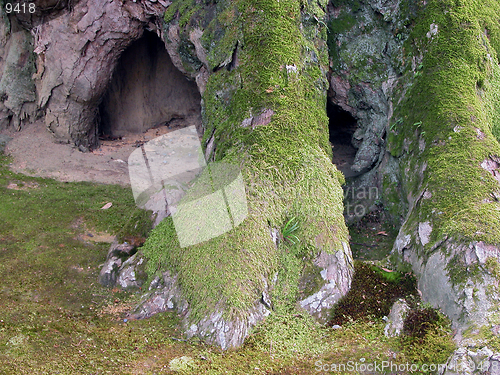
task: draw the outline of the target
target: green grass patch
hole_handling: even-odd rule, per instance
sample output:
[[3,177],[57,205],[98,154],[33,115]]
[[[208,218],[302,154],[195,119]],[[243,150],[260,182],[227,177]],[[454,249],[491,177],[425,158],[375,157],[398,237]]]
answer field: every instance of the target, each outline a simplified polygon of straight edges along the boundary
[[[317,374],[318,363],[344,363],[361,358],[390,359],[398,363],[406,363],[406,355],[400,341],[383,337],[384,322],[380,319],[345,323],[340,331],[329,329],[316,324],[311,317],[291,308],[293,299],[283,301],[282,307],[255,329],[241,349],[224,352],[217,348],[200,343],[197,339],[185,340],[179,324],[180,317],[173,313],[159,314],[147,320],[124,322],[124,316],[138,303],[139,295],[102,288],[97,281],[100,265],[104,262],[109,244],[85,242],[79,239],[79,235],[97,230],[112,234],[143,235],[144,228],[130,224],[131,233],[115,223],[142,216],[135,208],[130,188],[83,183],[66,183],[14,174],[7,169],[8,158],[0,155],[0,193],[2,197],[0,223],[0,300],[0,374],[63,374],[96,373],[144,374],[162,373],[209,374]],[[282,248],[285,259],[299,259],[302,249],[289,246]],[[99,210],[106,201],[114,202],[111,209]],[[14,183],[25,190],[14,190],[6,187]],[[121,207],[116,211],[111,211],[113,207]]]

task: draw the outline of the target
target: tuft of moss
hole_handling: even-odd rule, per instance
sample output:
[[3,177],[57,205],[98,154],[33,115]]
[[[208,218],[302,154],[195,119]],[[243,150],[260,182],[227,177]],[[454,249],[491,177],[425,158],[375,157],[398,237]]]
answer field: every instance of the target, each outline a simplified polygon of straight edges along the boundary
[[287,313],[274,313],[267,317],[254,331],[249,337],[247,344],[261,351],[283,359],[288,359],[315,356],[328,350],[329,345],[320,339],[324,334],[320,327],[309,314],[305,313],[294,312],[293,314]]
[[333,310],[328,325],[340,325],[344,324],[350,320],[365,319],[376,317],[380,318],[388,315],[393,304],[398,299],[417,295],[415,278],[411,275],[407,274],[401,274],[397,272],[387,272],[376,267],[356,260],[355,265],[355,271],[350,290],[338,303]]
[[456,345],[452,338],[451,325],[450,320],[437,310],[428,306],[424,307],[420,307],[410,310],[404,322],[403,333],[400,337],[401,344],[406,357],[416,364],[445,363],[449,357],[456,349]]
[[500,279],[500,265],[497,259],[493,257],[488,257],[485,262],[485,266],[487,270],[491,275],[497,279]]

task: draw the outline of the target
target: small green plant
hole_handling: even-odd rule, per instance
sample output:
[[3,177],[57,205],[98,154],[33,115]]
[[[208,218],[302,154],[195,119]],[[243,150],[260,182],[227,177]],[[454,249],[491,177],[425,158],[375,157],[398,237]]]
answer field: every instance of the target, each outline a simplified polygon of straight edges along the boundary
[[289,219],[285,225],[282,230],[282,234],[283,240],[284,240],[294,245],[300,241],[296,235],[293,233],[296,232],[299,228],[299,224],[296,218],[297,217],[291,217],[293,218]]
[[398,119],[395,123],[391,125],[390,129],[391,131],[394,130],[395,127],[403,122],[403,120],[402,119]]

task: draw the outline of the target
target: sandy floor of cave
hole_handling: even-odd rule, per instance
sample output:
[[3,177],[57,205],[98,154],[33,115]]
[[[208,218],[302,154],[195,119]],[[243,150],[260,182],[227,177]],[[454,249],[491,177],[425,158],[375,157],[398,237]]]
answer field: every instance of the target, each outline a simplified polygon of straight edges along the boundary
[[130,134],[123,136],[120,140],[110,141],[101,141],[100,148],[84,154],[72,145],[55,143],[54,139],[41,121],[27,126],[18,132],[11,130],[5,130],[0,132],[13,138],[7,145],[5,153],[13,157],[13,162],[9,165],[12,171],[32,176],[53,178],[62,181],[88,181],[109,184],[119,184],[125,186],[130,186],[127,162],[129,155],[143,143],[162,135],[189,125],[197,125],[191,120],[174,120],[167,126],[151,129],[142,134]]
[[[142,134],[130,134],[123,136],[120,140],[110,141],[101,141],[100,148],[84,154],[72,145],[55,143],[54,139],[41,120],[25,127],[19,132],[11,130],[3,130],[0,134],[5,134],[13,138],[7,145],[5,153],[13,157],[13,162],[9,165],[12,171],[32,176],[53,178],[62,181],[87,181],[110,184],[130,185],[127,160],[130,154],[141,144],[162,135],[186,126],[197,125],[195,120],[188,119],[184,120],[173,120],[169,125],[151,129]],[[355,148],[341,144],[334,144],[334,162],[347,178],[357,174],[350,169],[356,153]]]

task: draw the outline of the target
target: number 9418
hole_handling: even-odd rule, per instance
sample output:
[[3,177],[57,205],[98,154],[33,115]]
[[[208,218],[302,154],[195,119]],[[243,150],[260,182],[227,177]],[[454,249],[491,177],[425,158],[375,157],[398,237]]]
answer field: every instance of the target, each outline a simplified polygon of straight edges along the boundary
[[5,5],[5,9],[7,13],[13,13],[11,12],[18,13],[35,13],[36,9],[35,3],[21,3],[23,4],[18,3],[14,4],[12,3],[8,3],[6,4]]

